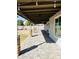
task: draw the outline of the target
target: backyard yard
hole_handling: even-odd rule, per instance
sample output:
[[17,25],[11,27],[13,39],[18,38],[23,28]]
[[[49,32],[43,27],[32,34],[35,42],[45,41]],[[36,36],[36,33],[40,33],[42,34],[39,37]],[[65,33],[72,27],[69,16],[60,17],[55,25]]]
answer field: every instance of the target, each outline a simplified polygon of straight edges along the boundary
[[17,33],[18,31],[18,35],[20,35],[20,41],[21,45],[22,45],[24,41],[29,35],[28,34],[28,30],[18,30]]

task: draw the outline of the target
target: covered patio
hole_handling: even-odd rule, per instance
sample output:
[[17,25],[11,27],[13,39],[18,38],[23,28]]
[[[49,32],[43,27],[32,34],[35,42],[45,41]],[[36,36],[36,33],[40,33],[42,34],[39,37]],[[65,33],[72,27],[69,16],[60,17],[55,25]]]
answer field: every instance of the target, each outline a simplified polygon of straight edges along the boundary
[[59,37],[57,36],[56,35],[57,28],[56,30],[55,25],[55,19],[57,19],[57,17],[60,21],[59,17],[61,16],[61,0],[17,0],[17,14],[21,16],[26,19],[27,19],[33,23],[35,25],[40,24],[44,24],[44,30],[39,30],[38,32],[39,34],[35,36],[30,37],[26,40],[25,41],[23,45],[22,45],[20,49],[21,49],[19,54],[18,59],[60,59],[60,46],[57,44],[55,43],[58,41]]

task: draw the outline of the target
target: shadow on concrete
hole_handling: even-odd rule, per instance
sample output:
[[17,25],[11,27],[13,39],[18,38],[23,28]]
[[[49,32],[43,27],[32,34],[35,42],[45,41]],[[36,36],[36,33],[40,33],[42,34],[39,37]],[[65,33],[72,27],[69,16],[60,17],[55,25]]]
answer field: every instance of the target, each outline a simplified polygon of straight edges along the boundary
[[39,36],[37,35],[32,35],[32,37]]
[[45,43],[44,41],[43,43],[41,43],[37,45],[32,46],[21,51],[20,52],[19,56],[32,50]]
[[41,30],[42,33],[44,37],[46,42],[49,43],[56,43],[53,39],[49,37],[49,35],[45,30]]

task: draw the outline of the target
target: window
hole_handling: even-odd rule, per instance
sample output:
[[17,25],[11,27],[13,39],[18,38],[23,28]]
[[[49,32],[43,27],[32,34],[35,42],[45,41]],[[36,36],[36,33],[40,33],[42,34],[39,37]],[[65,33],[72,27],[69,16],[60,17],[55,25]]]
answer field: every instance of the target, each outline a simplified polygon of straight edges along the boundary
[[61,17],[57,17],[59,18],[55,19],[55,33],[56,37],[61,37]]

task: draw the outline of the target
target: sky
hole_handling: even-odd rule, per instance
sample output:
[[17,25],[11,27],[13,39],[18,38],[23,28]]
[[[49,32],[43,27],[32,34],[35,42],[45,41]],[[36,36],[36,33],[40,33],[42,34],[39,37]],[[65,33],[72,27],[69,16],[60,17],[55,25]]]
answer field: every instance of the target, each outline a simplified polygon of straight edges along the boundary
[[17,16],[17,20],[21,20],[24,21],[27,20],[22,17],[18,15]]

